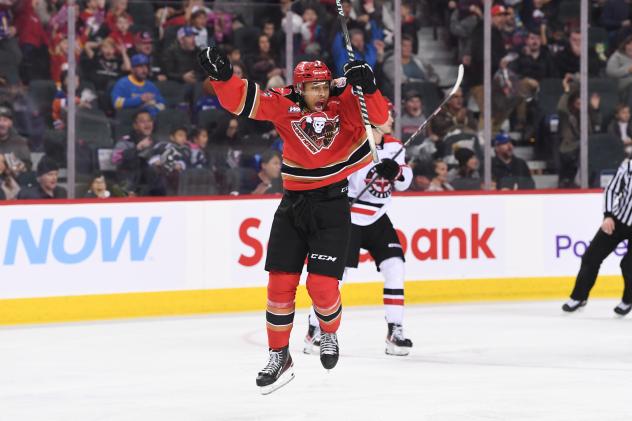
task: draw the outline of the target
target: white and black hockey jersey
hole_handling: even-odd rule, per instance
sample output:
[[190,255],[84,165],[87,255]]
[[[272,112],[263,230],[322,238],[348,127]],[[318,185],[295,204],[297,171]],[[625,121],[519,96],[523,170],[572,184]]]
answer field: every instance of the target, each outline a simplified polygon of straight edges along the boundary
[[[365,226],[372,224],[387,212],[387,208],[390,203],[393,190],[402,191],[408,188],[412,180],[412,170],[405,162],[405,154],[401,153],[395,160],[400,164],[401,176],[392,183],[383,178],[378,178],[375,182],[357,201],[351,208],[352,223],[356,225]],[[348,177],[349,185],[349,196],[352,201],[366,186],[376,174],[375,168],[376,164],[372,163],[357,171]],[[402,147],[402,142],[390,135],[384,135],[382,144],[377,147],[378,156],[380,160],[387,158],[393,158]]]

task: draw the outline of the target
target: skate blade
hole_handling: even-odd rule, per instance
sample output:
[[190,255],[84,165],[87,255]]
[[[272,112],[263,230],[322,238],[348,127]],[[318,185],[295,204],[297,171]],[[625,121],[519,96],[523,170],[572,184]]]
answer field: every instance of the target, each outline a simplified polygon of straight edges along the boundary
[[400,347],[393,344],[387,342],[385,350],[386,355],[405,356],[409,355],[411,348],[407,347]]
[[260,393],[263,395],[267,395],[275,391],[284,386],[292,380],[294,379],[293,367],[290,367],[287,371],[282,374],[275,382],[269,385],[260,387]]
[[574,314],[583,313],[585,308],[585,306],[581,306],[573,310],[566,310],[562,309],[562,313],[565,314],[570,315]]

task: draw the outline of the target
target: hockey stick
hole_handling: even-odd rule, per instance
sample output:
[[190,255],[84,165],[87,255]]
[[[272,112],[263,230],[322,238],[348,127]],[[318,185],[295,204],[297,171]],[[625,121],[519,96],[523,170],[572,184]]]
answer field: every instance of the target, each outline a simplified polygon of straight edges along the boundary
[[[453,87],[440,104],[433,112],[406,141],[395,155],[391,159],[395,160],[405,149],[408,144],[425,129],[432,120],[440,113],[442,109],[452,98],[460,87],[464,74],[464,66],[459,64],[457,79]],[[374,183],[380,176],[376,174],[357,196],[352,200],[351,205],[354,205],[359,199]]]
[[[374,163],[379,163],[375,141],[368,117],[368,112],[362,88],[359,86],[354,86],[354,88],[360,104],[361,113],[371,152],[372,158]],[[350,62],[355,60],[355,56],[352,47],[349,34],[342,7],[341,0],[336,0],[336,3],[338,12],[338,16],[343,33],[349,60]]]

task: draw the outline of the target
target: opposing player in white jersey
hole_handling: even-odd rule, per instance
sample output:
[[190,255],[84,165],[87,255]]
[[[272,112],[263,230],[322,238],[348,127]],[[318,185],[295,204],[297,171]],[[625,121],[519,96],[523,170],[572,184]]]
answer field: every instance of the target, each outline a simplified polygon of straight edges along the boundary
[[[385,306],[387,327],[388,325],[385,353],[392,355],[408,355],[412,346],[412,341],[404,336],[403,330],[404,282],[404,254],[396,232],[387,214],[393,190],[403,191],[408,188],[412,180],[412,170],[406,165],[403,152],[393,159],[402,146],[401,141],[392,136],[393,118],[389,117],[387,123],[373,129],[379,157],[381,161],[377,166],[371,163],[349,176],[349,198],[353,203],[351,208],[352,228],[346,267],[358,268],[360,248],[368,250],[378,269],[384,278],[383,301]],[[318,319],[315,314],[310,314],[308,332],[305,339],[304,353],[318,353],[319,337]],[[354,201],[376,174],[380,176],[368,190]]]

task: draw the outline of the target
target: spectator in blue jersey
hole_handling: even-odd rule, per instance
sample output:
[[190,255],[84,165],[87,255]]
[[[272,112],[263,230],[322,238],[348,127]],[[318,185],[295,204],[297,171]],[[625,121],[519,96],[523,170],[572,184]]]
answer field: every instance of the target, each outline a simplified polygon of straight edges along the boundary
[[[349,30],[350,41],[354,52],[355,60],[364,60],[374,69],[378,61],[378,54],[383,55],[383,51],[382,32],[372,20],[370,42],[365,41],[365,32],[357,28]],[[348,61],[348,54],[344,40],[340,32],[334,38],[332,49],[332,54],[335,64],[335,69],[336,75],[340,76],[344,74],[343,67]]]
[[148,57],[142,54],[137,54],[131,57],[132,72],[131,74],[118,80],[114,86],[111,93],[112,104],[116,110],[134,108],[141,108],[147,110],[153,117],[161,110],[165,109],[165,101],[157,87],[151,81],[147,80],[149,69],[149,61]]

